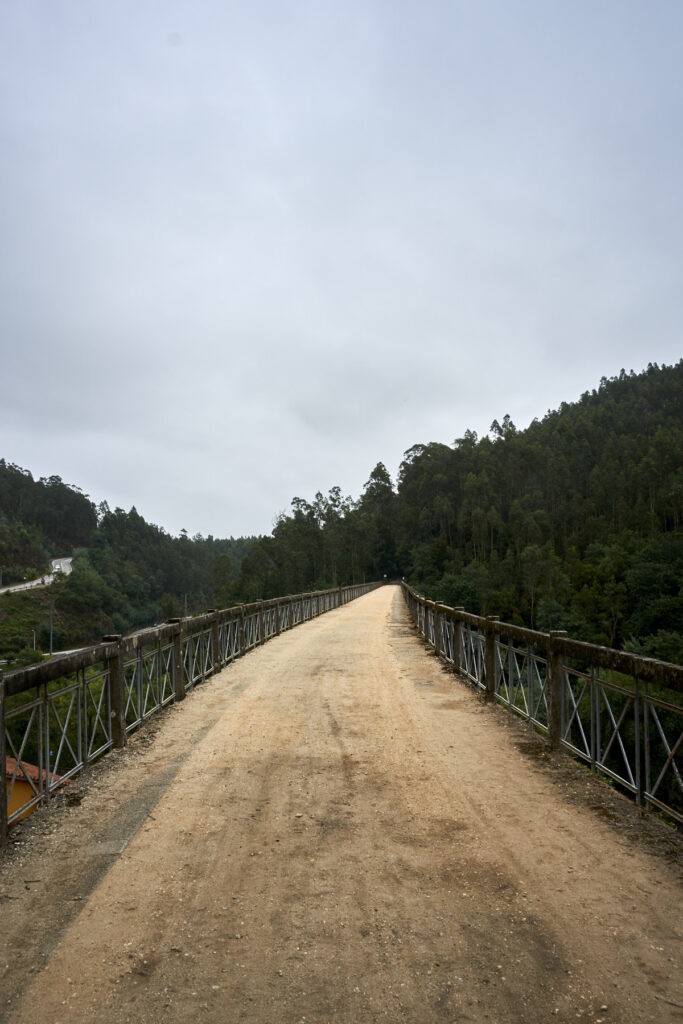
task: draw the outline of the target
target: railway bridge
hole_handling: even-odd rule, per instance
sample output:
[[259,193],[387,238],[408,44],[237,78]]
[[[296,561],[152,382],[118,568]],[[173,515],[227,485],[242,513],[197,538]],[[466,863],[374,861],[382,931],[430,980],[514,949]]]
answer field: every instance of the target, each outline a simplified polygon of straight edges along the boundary
[[[680,832],[660,819],[662,810],[676,823],[680,719],[676,718],[675,671],[651,665],[607,665],[608,653],[574,649],[569,638],[514,635],[514,628],[435,605],[394,585],[293,598],[172,623],[75,654],[38,684],[28,675],[5,678],[5,785],[16,784],[30,753],[40,764],[31,796],[11,821],[0,869],[0,1022],[182,1022],[309,1022],[556,1021],[680,1022],[683,1018],[680,960]],[[23,819],[21,813],[46,801],[55,807]]]

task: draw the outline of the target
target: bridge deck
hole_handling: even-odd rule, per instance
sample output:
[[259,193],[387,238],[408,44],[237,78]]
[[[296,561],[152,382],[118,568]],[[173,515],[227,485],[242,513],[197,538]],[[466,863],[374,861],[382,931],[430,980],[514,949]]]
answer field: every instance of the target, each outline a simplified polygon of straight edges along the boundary
[[584,798],[600,786],[563,758],[541,757],[530,733],[447,675],[413,636],[398,588],[386,587],[271,642],[218,674],[94,772],[81,803],[42,817],[29,846],[16,847],[0,869],[2,911],[0,1019],[13,1024],[119,1022],[244,1022],[250,1024],[317,1022],[560,1021],[681,1022],[683,999],[676,959],[680,951],[680,889],[672,864],[608,820],[622,797]]

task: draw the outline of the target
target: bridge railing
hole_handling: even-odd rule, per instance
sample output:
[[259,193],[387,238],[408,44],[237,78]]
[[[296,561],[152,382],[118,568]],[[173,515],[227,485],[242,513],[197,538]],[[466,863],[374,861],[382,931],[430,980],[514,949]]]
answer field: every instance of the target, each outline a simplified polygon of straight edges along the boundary
[[683,824],[683,667],[572,639],[561,631],[545,633],[501,622],[495,617],[481,617],[428,600],[403,583],[403,593],[417,631],[444,662],[488,698],[502,704],[546,735],[553,749],[564,748],[633,794],[639,805],[659,810]]
[[110,634],[99,644],[53,658],[41,664],[0,675],[0,844],[6,841],[9,828],[40,804],[49,801],[66,782],[110,749],[125,746],[128,735],[166,705],[183,699],[193,688],[237,658],[283,632],[370,592],[381,584],[371,583],[279,598],[183,618],[123,636]]

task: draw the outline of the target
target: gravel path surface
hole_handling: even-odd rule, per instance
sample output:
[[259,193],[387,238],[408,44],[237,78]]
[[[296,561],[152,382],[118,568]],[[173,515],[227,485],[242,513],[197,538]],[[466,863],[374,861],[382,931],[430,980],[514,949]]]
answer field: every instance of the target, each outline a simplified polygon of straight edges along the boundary
[[13,835],[14,843],[0,865],[0,1021],[13,1024],[244,1022],[248,1024],[365,1024],[371,1022],[600,1022],[683,1022],[680,962],[681,886],[675,863],[681,837],[657,822],[644,822],[628,802],[564,758],[551,757],[528,730],[449,675],[413,635],[398,588],[386,587],[280,637],[228,667],[102,762],[70,795],[71,804],[37,815]]

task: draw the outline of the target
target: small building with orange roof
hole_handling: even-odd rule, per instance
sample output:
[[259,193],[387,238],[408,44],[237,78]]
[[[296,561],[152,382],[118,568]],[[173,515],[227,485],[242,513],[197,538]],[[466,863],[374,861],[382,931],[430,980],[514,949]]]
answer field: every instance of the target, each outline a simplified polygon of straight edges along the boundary
[[[54,774],[50,774],[37,766],[8,756],[5,760],[6,780],[6,791],[8,800],[7,813],[8,818],[27,805],[39,795],[44,793],[47,788],[48,780],[52,783],[59,781],[60,777]],[[20,820],[33,812],[39,804],[37,803],[25,810],[16,820]]]

